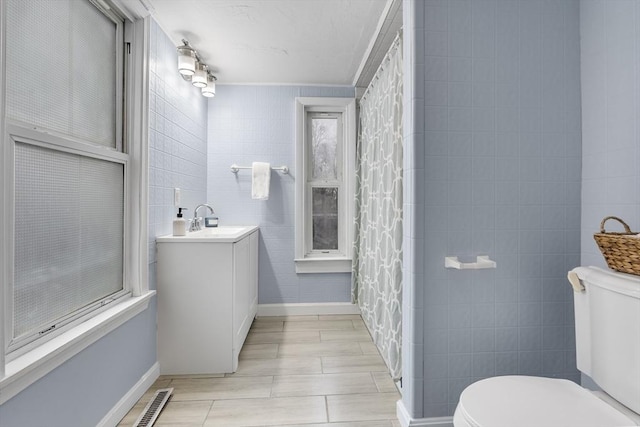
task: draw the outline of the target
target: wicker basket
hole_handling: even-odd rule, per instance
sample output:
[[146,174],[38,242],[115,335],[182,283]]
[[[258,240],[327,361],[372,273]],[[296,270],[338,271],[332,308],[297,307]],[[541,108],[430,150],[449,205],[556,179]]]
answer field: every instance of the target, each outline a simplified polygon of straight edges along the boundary
[[[640,237],[637,232],[632,232],[627,224],[619,218],[614,216],[610,216],[603,219],[600,226],[600,233],[595,233],[594,238],[604,256],[609,268],[617,271],[636,275],[640,275]],[[621,223],[626,231],[623,232],[605,232],[605,222],[610,219],[616,220]]]

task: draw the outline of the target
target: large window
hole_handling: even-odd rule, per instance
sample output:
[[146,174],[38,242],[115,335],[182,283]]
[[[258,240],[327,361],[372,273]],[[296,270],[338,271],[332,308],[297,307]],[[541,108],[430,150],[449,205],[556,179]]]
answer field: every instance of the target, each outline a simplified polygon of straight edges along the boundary
[[[123,20],[115,15],[99,9],[88,1],[46,2],[35,0],[9,1],[7,8],[7,27],[6,64],[8,85],[6,104],[10,148],[13,152],[14,238],[12,296],[12,323],[9,352],[56,332],[74,319],[106,305],[124,294],[125,185],[128,158],[122,144]],[[38,82],[38,91],[33,90],[33,82]]]
[[296,197],[296,271],[300,273],[323,272],[347,272],[351,270],[351,250],[353,227],[353,197],[355,138],[355,104],[353,99],[345,98],[297,98]]
[[133,38],[133,26],[109,1],[71,0],[5,0],[0,5],[4,59],[1,63],[5,83],[2,95],[1,149],[0,166],[2,201],[0,217],[1,291],[4,297],[0,334],[3,350],[0,354],[0,404],[50,370],[143,309],[150,295],[146,282],[146,247],[146,208],[138,201],[145,200],[145,131],[141,130],[146,120],[142,109],[133,110],[143,97],[139,84],[143,54],[131,46],[142,46],[142,37]]

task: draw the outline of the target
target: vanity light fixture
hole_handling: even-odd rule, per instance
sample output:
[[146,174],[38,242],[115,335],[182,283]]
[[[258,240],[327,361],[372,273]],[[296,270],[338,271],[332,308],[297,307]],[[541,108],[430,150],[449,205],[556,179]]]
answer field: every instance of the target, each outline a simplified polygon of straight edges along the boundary
[[201,91],[202,95],[206,97],[214,97],[215,95],[216,88],[215,87],[215,82],[217,79],[213,74],[209,73],[208,72],[207,81],[207,86],[202,88]]
[[178,59],[178,70],[184,80],[191,82],[193,86],[200,88],[203,96],[208,97],[215,97],[215,81],[218,79],[210,72],[209,68],[198,53],[190,44],[188,40],[182,39],[183,45],[177,47]]

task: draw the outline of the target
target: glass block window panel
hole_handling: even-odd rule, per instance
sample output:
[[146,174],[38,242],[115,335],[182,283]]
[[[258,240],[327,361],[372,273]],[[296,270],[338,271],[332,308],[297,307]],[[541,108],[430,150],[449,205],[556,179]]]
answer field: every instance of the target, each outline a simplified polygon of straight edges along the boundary
[[6,99],[6,113],[9,118],[96,144],[117,149],[120,121],[117,116],[119,110],[117,98],[121,87],[122,73],[117,71],[121,49],[121,39],[122,25],[113,21],[88,1],[60,1],[21,0],[7,2],[6,9]]
[[338,250],[338,245],[339,241],[338,234],[339,230],[338,223],[338,188],[334,187],[314,187],[312,190],[312,250]]
[[15,142],[15,250],[13,299],[14,305],[14,318],[13,337],[17,339],[34,335],[78,313],[88,307],[123,291],[124,197],[124,167],[122,163],[77,155],[23,143]]
[[338,121],[336,117],[328,118],[312,117],[311,122],[311,180],[334,180],[338,178],[337,165],[338,137]]

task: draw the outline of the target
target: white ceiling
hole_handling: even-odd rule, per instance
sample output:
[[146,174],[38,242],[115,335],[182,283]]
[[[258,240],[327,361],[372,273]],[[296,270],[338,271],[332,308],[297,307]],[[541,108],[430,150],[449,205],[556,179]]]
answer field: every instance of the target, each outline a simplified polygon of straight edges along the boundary
[[187,39],[203,58],[218,78],[218,83],[303,84],[353,85],[370,52],[391,5],[393,0],[146,0],[155,19],[177,45],[183,37]]

